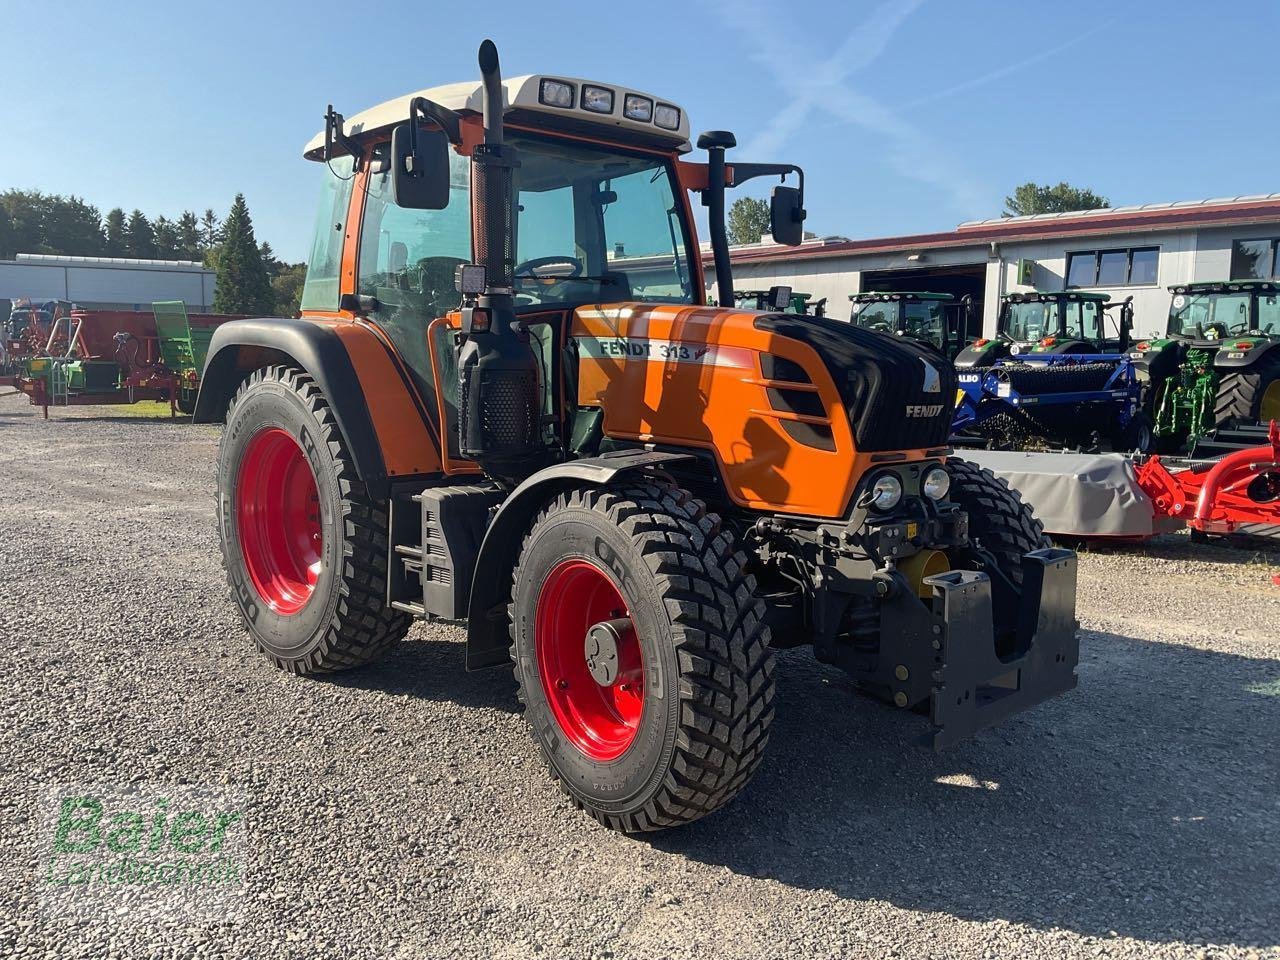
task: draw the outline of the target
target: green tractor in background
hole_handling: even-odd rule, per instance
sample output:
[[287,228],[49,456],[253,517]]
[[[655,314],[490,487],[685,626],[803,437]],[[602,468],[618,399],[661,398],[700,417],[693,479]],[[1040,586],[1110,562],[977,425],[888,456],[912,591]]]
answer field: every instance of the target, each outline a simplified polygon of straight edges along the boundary
[[740,309],[783,312],[820,317],[825,316],[826,297],[814,301],[811,294],[793,292],[791,288],[786,286],[778,286],[763,290],[734,290],[735,306]]
[[[1010,293],[1003,296],[995,337],[978,339],[960,351],[955,360],[956,367],[986,367],[998,360],[1012,356],[1037,355],[1092,355],[1124,353],[1129,348],[1133,314],[1132,297],[1113,302],[1108,294],[1074,290],[1051,292]],[[1117,311],[1114,321],[1107,313]]]
[[1172,297],[1164,335],[1136,343],[1130,355],[1148,384],[1148,405],[1158,443],[1165,450],[1179,450],[1193,445],[1211,431],[1280,419],[1280,283],[1264,280],[1194,282],[1169,287]]
[[852,304],[850,322],[862,328],[909,338],[933,346],[951,360],[967,346],[967,332],[972,314],[972,298],[967,295],[957,300],[952,294],[902,291],[898,292],[867,292],[851,294],[849,298]]

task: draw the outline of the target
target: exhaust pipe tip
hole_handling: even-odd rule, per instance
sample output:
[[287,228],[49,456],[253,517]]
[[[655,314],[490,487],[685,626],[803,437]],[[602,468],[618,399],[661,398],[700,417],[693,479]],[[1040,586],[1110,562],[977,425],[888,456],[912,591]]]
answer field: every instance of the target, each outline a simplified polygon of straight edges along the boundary
[[479,69],[484,76],[497,72],[499,68],[499,59],[496,45],[491,39],[485,39],[479,47],[478,58]]

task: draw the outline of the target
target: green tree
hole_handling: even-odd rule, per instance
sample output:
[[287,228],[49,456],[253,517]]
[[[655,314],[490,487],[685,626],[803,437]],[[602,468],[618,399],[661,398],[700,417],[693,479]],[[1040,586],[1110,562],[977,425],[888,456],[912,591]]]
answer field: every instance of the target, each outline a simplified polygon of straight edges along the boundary
[[12,247],[12,227],[10,218],[4,207],[0,206],[0,259],[12,259],[15,252]]
[[141,259],[154,259],[156,255],[156,249],[154,231],[151,223],[140,210],[135,209],[130,215],[125,230],[125,237],[128,256]]
[[46,226],[52,199],[38,191],[29,191],[10,189],[0,195],[0,208],[4,209],[10,221],[10,244],[14,253],[53,253],[45,242]]
[[275,298],[274,312],[277,316],[288,317],[297,316],[300,311],[300,302],[306,275],[306,264],[280,264],[280,270],[270,279]]
[[162,215],[155,220],[153,227],[156,256],[160,259],[171,260],[180,258],[179,236],[177,225]]
[[260,256],[267,274],[269,278],[273,278],[283,269],[287,266],[279,261],[274,255],[274,251],[269,243],[264,241],[259,247]]
[[254,234],[252,222],[243,194],[237,194],[228,216],[222,225],[223,240],[216,257],[217,265],[216,289],[213,306],[214,313],[263,315],[272,313],[274,306],[274,294]]
[[104,227],[105,235],[105,255],[111,257],[123,257],[128,255],[126,233],[127,229],[126,216],[122,208],[117,207],[109,211],[105,219]]
[[1012,195],[1005,199],[1006,209],[1003,216],[1023,216],[1036,214],[1098,209],[1110,206],[1109,200],[1087,188],[1076,188],[1063,181],[1053,185],[1040,185],[1033,182],[1027,182],[1017,187]]
[[202,247],[205,251],[211,249],[220,244],[223,234],[219,220],[213,209],[209,208],[204,213],[200,220],[200,232]]
[[202,246],[202,237],[200,223],[194,211],[183,211],[176,223],[179,241],[178,246],[183,259],[194,260],[199,260]]
[[44,245],[53,253],[80,256],[100,256],[104,252],[105,242],[99,210],[94,206],[73,195],[66,198],[56,195],[47,198],[48,204],[44,221]]
[[727,217],[727,230],[729,242],[735,245],[760,243],[761,238],[770,230],[770,207],[766,200],[744,196],[735,200],[730,207]]

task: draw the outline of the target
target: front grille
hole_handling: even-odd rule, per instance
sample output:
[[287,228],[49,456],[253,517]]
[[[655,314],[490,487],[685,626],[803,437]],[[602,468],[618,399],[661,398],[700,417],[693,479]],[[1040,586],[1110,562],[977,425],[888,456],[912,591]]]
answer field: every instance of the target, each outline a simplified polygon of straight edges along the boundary
[[[953,366],[936,350],[917,341],[881,334],[827,318],[768,315],[756,318],[755,324],[760,329],[808,344],[820,355],[834,380],[849,417],[858,450],[869,451],[920,449],[946,445],[950,434],[957,380]],[[925,390],[926,379],[932,380],[936,390]]]

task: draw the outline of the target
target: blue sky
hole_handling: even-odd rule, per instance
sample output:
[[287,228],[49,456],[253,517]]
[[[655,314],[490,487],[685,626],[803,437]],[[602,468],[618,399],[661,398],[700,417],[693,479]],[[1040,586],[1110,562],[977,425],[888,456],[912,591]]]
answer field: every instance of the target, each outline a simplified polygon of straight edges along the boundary
[[1005,196],[1018,182],[1067,180],[1125,204],[1280,191],[1275,160],[1280,133],[1273,119],[1280,94],[1274,59],[1280,4],[1076,0],[1067,4],[973,0],[690,0],[613,5],[607,2],[329,3],[322,0],[198,3],[0,2],[8,52],[0,111],[7,134],[0,156],[0,186],[80,194],[105,211],[116,205],[175,217],[183,208],[227,210],[236,191],[245,192],[258,233],[285,259],[302,259],[308,246],[318,168],[299,155],[330,102],[349,116],[374,103],[422,87],[475,76],[475,48],[486,35],[497,41],[506,73],[562,73],[627,84],[669,97],[689,110],[694,131],[724,127],[738,134],[740,160],[797,162],[807,169],[810,230],[860,237],[949,229],[962,220],[1000,214]]

